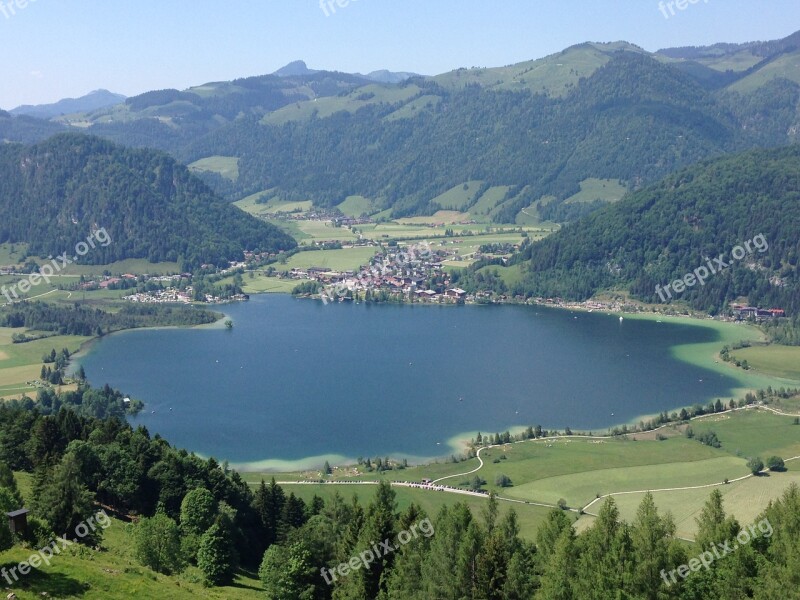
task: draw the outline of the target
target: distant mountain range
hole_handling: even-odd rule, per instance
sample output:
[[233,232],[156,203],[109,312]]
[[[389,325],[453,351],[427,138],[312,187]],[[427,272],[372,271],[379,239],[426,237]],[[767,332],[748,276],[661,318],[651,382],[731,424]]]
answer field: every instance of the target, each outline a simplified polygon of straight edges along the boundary
[[[431,77],[377,72],[367,75],[312,70],[299,60],[270,75],[207,84],[184,90],[159,90],[126,99],[122,104],[44,121],[0,113],[0,139],[30,141],[52,135],[53,130],[75,128],[130,146],[160,148],[188,165],[203,160],[202,178],[230,201],[255,193],[287,199],[311,199],[320,206],[336,207],[349,196],[364,196],[371,214],[389,218],[446,209],[459,210],[473,218],[506,222],[536,220],[570,221],[619,198],[620,194],[594,194],[593,189],[636,190],[698,160],[754,148],[780,146],[796,141],[800,125],[800,32],[781,40],[743,44],[719,44],[703,48],[674,48],[651,53],[626,42],[580,44],[545,58],[503,67],[462,69]],[[214,164],[237,165],[237,170],[214,172]],[[378,83],[395,78],[401,83]]]
[[19,106],[9,112],[14,115],[26,115],[43,119],[47,119],[80,112],[88,112],[120,104],[126,100],[125,96],[100,89],[79,98],[67,98],[52,104],[36,105],[27,105]]
[[[382,83],[400,83],[413,77],[419,77],[418,74],[406,72],[392,72],[388,70],[379,70],[363,75],[359,73],[354,74],[365,79]],[[309,69],[306,63],[302,60],[298,60],[290,63],[274,72],[273,75],[281,77],[299,77],[310,76],[321,72],[322,71]]]

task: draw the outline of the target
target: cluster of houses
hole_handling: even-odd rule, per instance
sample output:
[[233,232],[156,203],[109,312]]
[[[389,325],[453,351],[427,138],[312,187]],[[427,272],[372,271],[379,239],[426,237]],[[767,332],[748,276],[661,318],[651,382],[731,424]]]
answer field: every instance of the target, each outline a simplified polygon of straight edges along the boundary
[[762,309],[755,307],[736,304],[731,304],[730,307],[734,316],[739,319],[748,319],[763,320],[775,318],[785,317],[785,310],[780,308]]
[[385,255],[376,256],[370,264],[357,271],[336,272],[320,267],[312,267],[305,269],[293,269],[288,275],[293,279],[319,282],[324,288],[323,297],[345,300],[365,297],[369,294],[385,293],[399,298],[424,302],[465,302],[467,298],[467,291],[456,287],[449,287],[450,283],[449,276],[443,268],[442,261],[448,257],[444,251],[434,251],[427,248],[423,251],[399,248]]
[[188,304],[193,301],[193,288],[190,286],[182,290],[171,287],[161,290],[157,290],[144,293],[138,293],[127,296],[125,299],[131,302],[146,304],[156,304],[179,303]]

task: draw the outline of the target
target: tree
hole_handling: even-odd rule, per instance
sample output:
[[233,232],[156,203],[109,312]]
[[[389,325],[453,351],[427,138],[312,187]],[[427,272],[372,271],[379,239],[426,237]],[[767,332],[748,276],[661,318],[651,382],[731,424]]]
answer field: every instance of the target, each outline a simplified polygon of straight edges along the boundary
[[179,572],[183,569],[183,562],[181,556],[181,544],[180,533],[177,523],[172,519],[163,513],[159,512],[151,518],[144,518],[133,528],[134,548],[134,555],[139,562],[157,572],[168,575]]
[[197,565],[202,573],[204,585],[210,587],[228,585],[233,581],[234,573],[234,551],[229,533],[225,527],[219,521],[211,526],[201,539],[197,554]]
[[662,517],[658,514],[652,494],[647,492],[638,508],[635,520],[631,526],[630,531],[632,552],[636,559],[633,569],[631,584],[635,597],[656,600],[660,599],[659,590],[660,571],[670,569],[670,545],[675,532],[675,525],[670,515]]
[[182,531],[188,534],[201,535],[211,527],[217,515],[218,509],[217,503],[210,491],[204,488],[197,488],[186,494],[181,504],[180,522]]
[[512,483],[511,479],[506,475],[499,472],[495,477],[495,485],[502,488],[511,487]]
[[767,459],[766,464],[770,471],[776,472],[777,471],[785,471],[785,464],[782,458],[775,456],[771,456]]
[[751,457],[747,462],[747,466],[753,475],[758,475],[764,468],[764,463],[760,457]]
[[578,561],[578,555],[575,545],[575,538],[572,528],[570,527],[563,531],[557,540],[551,557],[545,566],[541,580],[541,587],[536,596],[536,600],[572,600],[579,597],[575,594],[574,586],[577,575],[576,565]]
[[[7,512],[11,512],[20,508],[11,490],[4,487],[0,487],[0,514],[4,517]],[[3,519],[0,523],[0,552],[4,551],[12,547],[13,543],[13,537],[10,530]]]
[[315,569],[311,562],[311,554],[301,543],[295,543],[287,548],[278,544],[272,545],[265,553],[258,573],[265,590],[267,600],[312,600],[315,596],[315,587],[313,583],[315,573]]
[[[82,474],[76,460],[71,454],[67,454],[53,472],[51,476],[44,479],[38,494],[36,494],[33,506],[36,514],[44,518],[56,534],[71,539],[75,538],[76,528],[94,515],[94,497],[82,482]],[[96,528],[83,536],[78,536],[79,542],[91,545],[98,543],[102,536],[102,528]]]
[[8,512],[22,508],[24,503],[15,479],[13,473],[5,463],[0,462],[0,488],[5,488],[10,492],[14,501],[15,505],[7,510],[6,512]]

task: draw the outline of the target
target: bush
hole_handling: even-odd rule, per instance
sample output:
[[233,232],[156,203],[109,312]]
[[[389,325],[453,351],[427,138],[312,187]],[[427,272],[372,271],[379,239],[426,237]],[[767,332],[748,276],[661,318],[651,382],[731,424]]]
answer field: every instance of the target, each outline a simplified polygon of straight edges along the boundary
[[134,555],[139,562],[157,572],[168,575],[182,570],[181,544],[179,527],[175,521],[163,513],[157,513],[153,518],[144,518],[133,528],[134,548]]
[[751,457],[747,462],[747,466],[750,470],[753,475],[758,475],[764,468],[764,463],[760,457]]
[[498,473],[495,478],[495,485],[503,488],[512,487],[512,482],[510,478],[504,474]]
[[774,472],[779,471],[785,471],[785,464],[782,458],[776,456],[772,456],[767,459],[766,464],[769,470]]

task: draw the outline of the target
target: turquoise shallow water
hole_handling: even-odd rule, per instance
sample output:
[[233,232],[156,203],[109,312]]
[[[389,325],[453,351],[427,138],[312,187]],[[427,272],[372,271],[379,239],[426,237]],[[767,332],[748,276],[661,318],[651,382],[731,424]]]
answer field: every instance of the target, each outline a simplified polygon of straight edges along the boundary
[[713,340],[714,332],[703,328],[641,320],[619,321],[619,317],[522,306],[418,306],[333,304],[294,299],[284,295],[265,295],[224,309],[235,322],[235,329],[178,329],[131,331],[103,338],[81,361],[93,385],[109,384],[145,401],[147,409],[133,420],[179,447],[239,464],[272,459],[291,462],[310,457],[402,456],[416,458],[449,455],[448,438],[469,431],[501,431],[516,425],[599,430],[637,417],[729,394],[738,385],[734,379],[675,360],[668,352],[672,345]]

